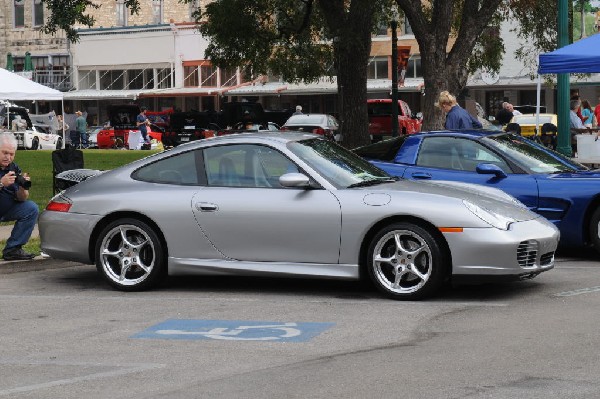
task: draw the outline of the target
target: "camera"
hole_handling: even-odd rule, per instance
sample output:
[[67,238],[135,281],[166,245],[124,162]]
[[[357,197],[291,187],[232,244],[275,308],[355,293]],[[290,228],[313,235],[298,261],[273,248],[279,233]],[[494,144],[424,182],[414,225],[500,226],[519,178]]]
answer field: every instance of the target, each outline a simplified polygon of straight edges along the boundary
[[20,174],[16,176],[15,183],[22,187],[26,190],[29,190],[32,184],[31,181],[27,180],[21,175]]

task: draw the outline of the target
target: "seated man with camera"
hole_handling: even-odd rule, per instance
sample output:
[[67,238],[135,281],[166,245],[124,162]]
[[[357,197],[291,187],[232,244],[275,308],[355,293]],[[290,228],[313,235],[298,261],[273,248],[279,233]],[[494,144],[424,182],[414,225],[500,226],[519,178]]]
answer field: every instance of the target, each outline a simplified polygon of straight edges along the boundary
[[10,236],[3,251],[3,260],[30,260],[36,255],[25,252],[22,248],[29,240],[36,223],[38,215],[38,207],[33,201],[28,200],[31,183],[28,173],[22,173],[21,169],[13,162],[17,147],[17,141],[12,133],[0,133],[0,221],[16,221]]

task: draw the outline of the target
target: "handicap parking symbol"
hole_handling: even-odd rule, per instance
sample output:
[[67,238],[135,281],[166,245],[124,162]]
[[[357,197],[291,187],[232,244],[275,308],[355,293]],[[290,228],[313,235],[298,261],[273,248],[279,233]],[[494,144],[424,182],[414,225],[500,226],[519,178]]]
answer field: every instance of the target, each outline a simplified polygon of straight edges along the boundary
[[334,325],[336,323],[318,322],[288,322],[254,321],[212,320],[169,319],[132,336],[132,338],[161,339],[194,340],[255,341],[280,342],[303,342],[311,339]]

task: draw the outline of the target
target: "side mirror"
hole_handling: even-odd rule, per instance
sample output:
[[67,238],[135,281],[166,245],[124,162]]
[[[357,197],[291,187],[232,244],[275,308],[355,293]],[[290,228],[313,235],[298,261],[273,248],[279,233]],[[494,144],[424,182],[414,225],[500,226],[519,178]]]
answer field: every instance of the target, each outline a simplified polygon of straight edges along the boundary
[[499,178],[506,178],[507,176],[505,172],[499,167],[496,165],[488,163],[482,163],[477,165],[476,169],[477,173],[482,174],[490,174],[494,175]]
[[303,174],[299,173],[287,173],[279,177],[279,183],[284,187],[310,188],[310,181],[309,177]]

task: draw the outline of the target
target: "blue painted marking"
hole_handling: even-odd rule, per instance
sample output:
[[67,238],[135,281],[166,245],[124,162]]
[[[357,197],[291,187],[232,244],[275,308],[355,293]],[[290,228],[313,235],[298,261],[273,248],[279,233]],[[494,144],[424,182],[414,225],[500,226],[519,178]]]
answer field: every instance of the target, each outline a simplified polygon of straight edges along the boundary
[[240,341],[294,342],[306,342],[336,324],[334,323],[298,322],[288,322],[229,320],[197,320],[169,319],[132,336],[131,338],[167,339],[188,340],[205,340],[210,339],[217,340]]

